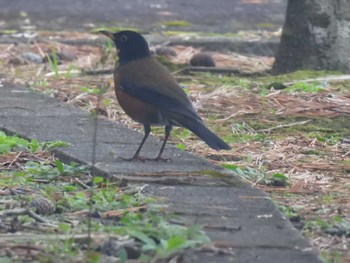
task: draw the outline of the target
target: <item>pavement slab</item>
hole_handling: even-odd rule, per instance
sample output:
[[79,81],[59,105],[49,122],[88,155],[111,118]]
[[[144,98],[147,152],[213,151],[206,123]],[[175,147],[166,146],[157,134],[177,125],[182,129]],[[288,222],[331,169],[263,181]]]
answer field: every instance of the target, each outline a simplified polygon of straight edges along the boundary
[[[98,119],[96,150],[96,173],[120,179],[127,179],[129,183],[146,184],[145,191],[150,194],[159,197],[169,210],[177,215],[179,223],[188,225],[200,224],[213,241],[222,251],[205,251],[185,252],[184,262],[302,262],[312,263],[321,261],[306,239],[283,216],[265,193],[242,182],[222,169],[201,158],[180,150],[171,145],[166,145],[165,156],[172,158],[172,162],[128,162],[120,160],[116,156],[132,156],[144,134],[128,129],[120,124],[103,119]],[[91,164],[93,143],[94,121],[90,113],[19,85],[8,83],[0,83],[0,129],[30,139],[36,139],[42,142],[47,141],[60,140],[70,143],[69,147],[55,150],[55,154],[64,162],[74,161],[85,164]],[[146,143],[143,153],[150,155],[157,153],[161,144],[158,139],[151,137]]]

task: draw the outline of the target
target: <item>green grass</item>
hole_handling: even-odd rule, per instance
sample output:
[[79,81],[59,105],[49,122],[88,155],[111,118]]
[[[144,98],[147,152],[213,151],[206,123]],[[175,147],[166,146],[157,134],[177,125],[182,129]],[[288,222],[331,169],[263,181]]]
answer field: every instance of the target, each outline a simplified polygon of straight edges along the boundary
[[58,63],[58,59],[57,55],[56,50],[57,49],[53,48],[51,50],[51,55],[47,54],[48,61],[51,69],[55,76],[55,77],[59,77]]
[[228,170],[233,174],[231,175],[237,176],[249,182],[254,184],[267,185],[272,186],[285,187],[289,185],[289,177],[281,173],[274,173],[270,175],[269,176],[263,168],[259,170],[251,167],[247,167],[243,168],[236,165],[230,164],[222,164],[222,167],[226,168]]
[[173,21],[168,21],[163,23],[164,26],[173,27],[187,27],[191,26],[191,23],[190,23],[186,21],[177,20]]
[[[80,216],[74,219],[70,215],[70,220],[77,220],[73,227],[70,221],[65,221],[66,213],[70,213],[82,211],[89,211],[91,202],[93,204],[93,212],[100,215],[104,213],[116,211],[116,215],[106,216],[102,219],[98,217],[92,217],[91,228],[93,233],[101,233],[118,235],[122,239],[133,239],[141,261],[148,262],[163,259],[187,249],[195,248],[204,244],[210,244],[210,239],[198,225],[186,226],[171,223],[171,220],[176,220],[176,216],[166,212],[166,208],[160,204],[158,199],[143,193],[142,186],[132,186],[121,189],[115,183],[98,176],[93,177],[94,186],[92,198],[89,190],[74,182],[74,177],[84,181],[88,180],[89,167],[75,163],[66,164],[57,159],[50,158],[38,160],[35,156],[46,150],[54,147],[68,145],[62,142],[50,142],[40,143],[35,140],[29,141],[17,136],[10,136],[0,131],[0,147],[2,156],[13,154],[17,151],[31,153],[33,157],[21,164],[21,169],[10,169],[0,172],[0,188],[24,189],[29,190],[28,195],[18,195],[10,198],[22,202],[29,203],[39,196],[46,198],[56,205],[54,214],[45,216],[45,220],[57,225],[56,234],[65,234],[72,238],[62,240],[58,238],[39,244],[46,250],[42,256],[39,252],[38,258],[45,262],[50,262],[50,260],[68,261],[79,258],[83,262],[98,262],[103,256],[98,249],[86,250],[86,244],[73,238],[79,234],[86,234],[88,226],[88,216]],[[116,256],[125,261],[128,257],[128,251],[121,248]],[[33,219],[26,215],[20,215],[20,222],[29,224],[34,223]],[[12,219],[8,217],[2,219],[2,223],[6,225]],[[1,202],[0,210],[8,209]],[[0,258],[1,262],[6,262],[7,258]],[[9,199],[5,195],[0,200]],[[36,180],[47,181],[41,184]],[[93,255],[88,260],[86,255]]]
[[23,150],[28,151],[33,153],[38,151],[49,150],[56,148],[69,146],[69,144],[65,142],[60,141],[56,141],[40,143],[36,140],[34,139],[30,141],[27,140],[17,136],[11,136],[7,135],[2,131],[0,131],[0,154],[8,153],[14,150]]
[[286,89],[284,90],[287,92],[288,92],[292,93],[297,91],[302,92],[315,93],[324,90],[324,87],[318,83],[309,83],[299,82],[295,84],[294,84]]
[[275,27],[275,25],[271,23],[260,23],[255,25],[258,26],[256,27],[267,29]]

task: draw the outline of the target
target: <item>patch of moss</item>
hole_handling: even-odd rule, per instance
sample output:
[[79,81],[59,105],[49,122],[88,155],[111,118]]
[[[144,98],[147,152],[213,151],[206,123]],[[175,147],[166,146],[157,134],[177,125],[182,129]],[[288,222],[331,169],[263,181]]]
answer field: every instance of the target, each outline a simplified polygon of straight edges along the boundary
[[164,26],[173,27],[188,27],[192,25],[192,24],[186,21],[178,20],[174,20],[176,21],[168,21],[163,23]]
[[272,28],[276,26],[271,23],[260,23],[255,25],[259,28]]
[[186,35],[199,35],[199,33],[198,32],[184,31],[168,30],[161,32],[166,36],[171,36]]

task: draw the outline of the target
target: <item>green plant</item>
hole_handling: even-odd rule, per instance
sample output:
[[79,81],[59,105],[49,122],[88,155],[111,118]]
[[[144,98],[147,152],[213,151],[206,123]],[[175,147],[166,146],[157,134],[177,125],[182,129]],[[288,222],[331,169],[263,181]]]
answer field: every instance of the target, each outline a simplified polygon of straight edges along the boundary
[[266,185],[277,186],[281,186],[286,187],[289,183],[289,178],[283,174],[279,173],[275,173],[271,175],[267,175],[265,171],[262,169],[263,170],[258,170],[254,168],[248,167],[243,169],[236,165],[230,164],[222,164],[223,167],[231,171],[233,175],[241,177],[243,179],[255,184]]
[[57,148],[66,147],[70,146],[70,144],[66,142],[58,140],[59,141],[54,141],[44,142],[40,144],[41,146],[41,150],[47,150],[49,151]]
[[57,54],[55,48],[52,48],[51,51],[51,55],[49,54],[47,54],[47,58],[50,65],[51,70],[54,72],[55,77],[59,77],[58,63],[58,59]]
[[324,263],[343,263],[345,262],[343,256],[340,252],[322,251],[321,252],[320,257]]
[[96,88],[82,87],[80,88],[82,92],[89,94],[102,95],[106,93],[109,87],[107,84],[106,86],[104,86]]
[[45,161],[38,162],[36,161],[29,161],[25,164],[23,169],[34,178],[41,178],[54,179],[58,177],[58,176],[77,175],[83,173],[87,171],[87,166],[83,166],[76,163],[72,162],[69,164],[63,164],[61,161],[57,160],[55,162],[55,166]]
[[267,185],[278,186],[285,187],[289,185],[289,177],[285,175],[282,173],[275,173],[270,176],[270,177],[266,182]]
[[32,84],[32,86],[39,87],[48,87],[49,85],[49,83],[45,80],[37,80],[39,81],[34,81]]
[[[83,262],[99,262],[100,256],[99,251],[91,250],[88,258],[83,246],[86,246],[76,239],[74,235],[87,233],[88,227],[92,233],[114,233],[121,237],[133,238],[136,245],[136,249],[141,248],[139,260],[149,259],[148,261],[166,258],[185,249],[194,248],[204,244],[208,244],[210,240],[199,226],[188,227],[170,223],[174,216],[165,212],[165,207],[159,204],[158,200],[143,193],[141,187],[131,186],[121,189],[104,177],[96,176],[91,177],[93,181],[92,196],[91,189],[87,189],[70,177],[78,178],[83,181],[88,179],[88,167],[79,165],[75,163],[66,164],[54,158],[40,159],[31,158],[29,162],[21,163],[21,170],[1,172],[0,187],[23,188],[28,189],[32,195],[25,196],[21,195],[12,198],[29,204],[37,196],[42,196],[50,200],[55,206],[55,213],[51,215],[45,215],[48,221],[60,222],[56,231],[61,235],[54,239],[50,239],[44,244],[45,250],[45,257],[38,256],[41,262],[61,261],[66,262],[73,258],[84,258]],[[36,151],[64,145],[62,142],[47,142],[43,144],[36,141],[31,142],[15,136],[8,136],[1,131],[0,136],[1,140],[6,142],[6,151],[20,147],[33,150],[32,155],[42,156],[42,151],[36,155]],[[92,212],[102,216],[103,220],[91,216],[91,225],[87,223],[87,218],[90,214],[81,218],[76,217],[74,225],[68,221],[62,221],[66,214],[76,212],[83,215],[88,212],[92,203]],[[121,262],[126,262],[128,255],[126,249],[121,249],[118,253]],[[21,218],[21,223],[31,223],[34,219],[24,214]],[[100,93],[99,89],[91,92]],[[60,240],[60,236],[68,237]]]
[[6,135],[3,131],[0,131],[0,154],[7,153],[13,150],[15,150],[15,148],[22,148],[22,150],[33,152],[40,150],[40,145],[38,141],[33,139],[34,140],[29,141],[25,139],[21,138],[17,136],[10,136]]
[[311,83],[299,82],[295,84],[294,84],[286,89],[284,89],[288,92],[294,92],[299,91],[304,92],[315,93],[320,91],[324,89],[324,87],[319,84],[315,83]]
[[177,148],[184,151],[186,150],[186,145],[185,145],[181,143],[180,143],[176,145],[176,149]]
[[308,230],[314,231],[319,230],[326,230],[331,227],[331,223],[330,225],[327,221],[320,219],[314,219],[316,220],[312,220],[306,221],[303,231]]
[[297,217],[298,215],[294,208],[293,208],[289,206],[284,206],[280,205],[279,207],[278,205],[279,210],[289,219]]

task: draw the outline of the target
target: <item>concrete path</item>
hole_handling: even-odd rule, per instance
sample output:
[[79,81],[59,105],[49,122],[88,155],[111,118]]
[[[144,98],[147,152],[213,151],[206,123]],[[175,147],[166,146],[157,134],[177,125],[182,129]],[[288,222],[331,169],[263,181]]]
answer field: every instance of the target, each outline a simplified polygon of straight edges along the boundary
[[[131,156],[136,148],[143,135],[135,131],[129,130],[119,124],[100,119],[98,123],[97,148],[96,154],[97,172],[104,175],[128,179],[129,183],[147,183],[146,191],[157,196],[164,197],[164,202],[169,205],[169,209],[179,215],[182,222],[189,224],[201,224],[207,233],[217,245],[228,250],[232,250],[233,254],[206,252],[190,252],[185,255],[185,262],[254,262],[283,263],[293,262],[306,263],[321,262],[306,240],[302,236],[281,214],[265,193],[253,188],[230,176],[224,176],[223,171],[219,168],[200,158],[179,150],[171,146],[167,146],[165,155],[173,159],[173,163],[150,162],[140,163],[120,161],[114,156]],[[41,141],[62,140],[70,143],[70,147],[55,152],[64,162],[74,161],[86,164],[91,162],[92,151],[93,121],[89,113],[20,86],[6,83],[0,83],[0,129],[31,139],[37,139]],[[148,153],[157,153],[161,142],[151,137],[144,147]],[[208,175],[215,173],[215,178]]]

